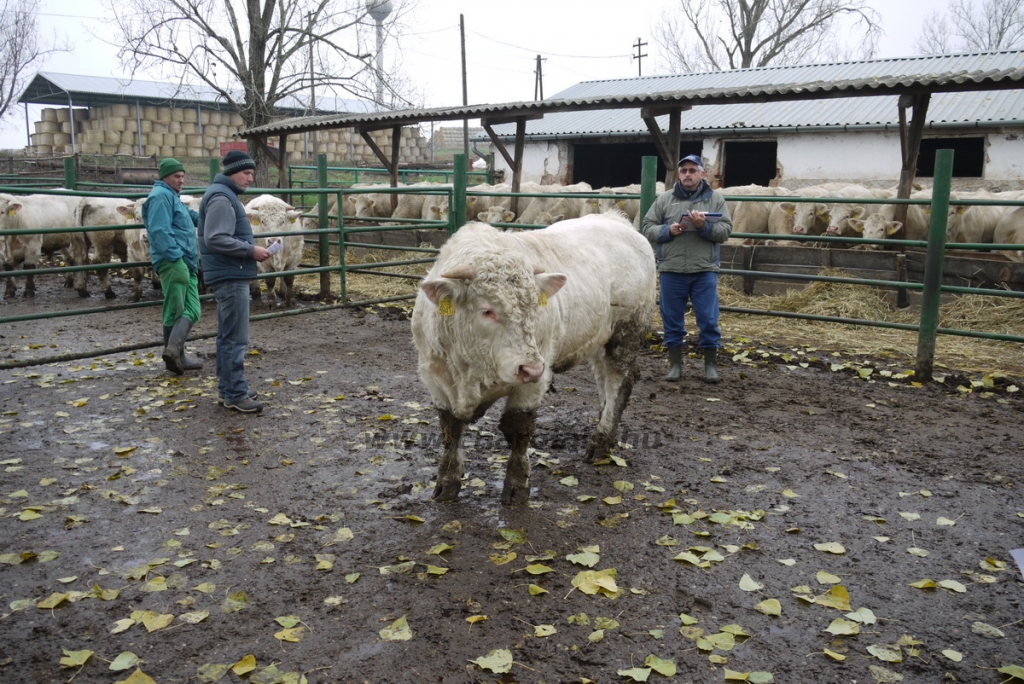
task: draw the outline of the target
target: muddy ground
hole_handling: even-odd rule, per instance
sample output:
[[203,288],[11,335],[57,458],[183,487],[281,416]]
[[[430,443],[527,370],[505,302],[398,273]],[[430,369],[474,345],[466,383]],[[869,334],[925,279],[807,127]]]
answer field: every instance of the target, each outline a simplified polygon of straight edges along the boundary
[[[580,459],[595,416],[596,390],[586,367],[561,375],[538,416],[530,505],[506,508],[499,501],[505,451],[493,408],[467,440],[467,478],[459,503],[439,505],[430,499],[438,456],[438,422],[418,376],[407,317],[399,309],[330,310],[254,323],[247,375],[269,408],[260,416],[233,414],[216,405],[212,339],[194,342],[207,367],[182,379],[164,373],[157,348],[0,372],[0,682],[148,681],[220,682],[617,682],[621,681],[830,683],[869,682],[1002,682],[1001,666],[1024,666],[1024,582],[1009,550],[1024,547],[1024,406],[1020,379],[948,372],[944,382],[918,387],[902,376],[908,362],[836,355],[827,350],[727,337],[720,386],[703,384],[696,358],[687,359],[683,382],[663,383],[664,354],[655,346],[642,356],[642,374],[624,418],[617,460],[586,466]],[[0,326],[0,361],[156,339],[156,308],[110,314]],[[504,675],[474,663],[494,650],[514,661]],[[676,675],[644,671],[650,655],[674,663]],[[0,306],[5,317],[36,309],[19,297]],[[84,666],[60,664],[67,652],[92,651]],[[604,571],[603,589],[590,582],[572,584],[585,571]],[[142,661],[113,672],[110,663],[126,651]],[[214,331],[215,311],[207,305],[198,333]],[[911,587],[923,579],[945,586]]]

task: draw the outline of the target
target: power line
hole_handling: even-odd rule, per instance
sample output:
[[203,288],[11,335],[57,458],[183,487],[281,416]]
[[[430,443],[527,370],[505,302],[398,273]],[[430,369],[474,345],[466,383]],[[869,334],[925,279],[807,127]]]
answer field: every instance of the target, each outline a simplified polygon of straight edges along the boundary
[[632,57],[632,54],[612,55],[576,55],[539,51],[532,48],[527,48],[495,39],[475,31],[469,31],[480,37],[505,46],[537,54],[538,52],[543,55],[571,58],[588,59],[619,59],[625,57]]

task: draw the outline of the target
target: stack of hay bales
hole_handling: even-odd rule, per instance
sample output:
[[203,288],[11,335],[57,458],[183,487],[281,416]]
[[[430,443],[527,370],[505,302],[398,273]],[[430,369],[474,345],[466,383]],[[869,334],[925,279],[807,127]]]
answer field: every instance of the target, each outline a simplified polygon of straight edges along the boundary
[[[239,140],[236,136],[245,126],[238,113],[195,109],[118,104],[87,109],[75,108],[73,114],[77,151],[86,154],[188,158],[221,157],[220,143]],[[29,155],[74,154],[71,138],[72,113],[67,107],[42,109],[42,120],[36,123],[31,146],[26,150]],[[350,129],[339,129],[308,134],[317,137],[316,151],[327,155],[328,163],[380,165],[379,161],[362,138]],[[403,164],[428,162],[430,157],[430,144],[417,126],[402,128],[400,159]],[[313,143],[303,133],[288,136],[289,161],[312,160]],[[391,156],[391,130],[372,131],[371,137],[386,155]]]
[[31,144],[26,152],[35,156],[41,156],[70,154],[73,125],[76,138],[80,139],[81,134],[86,130],[86,123],[89,117],[89,110],[85,108],[76,108],[72,111],[66,108],[50,108],[42,110],[41,120],[34,123],[34,133],[30,136]]

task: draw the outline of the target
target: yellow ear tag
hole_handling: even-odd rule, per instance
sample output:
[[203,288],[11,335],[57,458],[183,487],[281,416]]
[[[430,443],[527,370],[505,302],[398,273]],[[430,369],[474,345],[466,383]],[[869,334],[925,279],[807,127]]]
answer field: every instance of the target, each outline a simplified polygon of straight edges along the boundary
[[259,226],[260,224],[260,220],[258,219],[253,219],[249,222],[253,226]]
[[453,303],[450,295],[447,295],[442,298],[438,304],[438,313],[442,316],[453,316],[455,312]]
[[548,304],[548,300],[546,294],[542,291],[540,292],[539,301],[539,306],[545,306]]
[[14,208],[9,208],[8,213],[9,216],[15,216],[17,212],[16,211]]

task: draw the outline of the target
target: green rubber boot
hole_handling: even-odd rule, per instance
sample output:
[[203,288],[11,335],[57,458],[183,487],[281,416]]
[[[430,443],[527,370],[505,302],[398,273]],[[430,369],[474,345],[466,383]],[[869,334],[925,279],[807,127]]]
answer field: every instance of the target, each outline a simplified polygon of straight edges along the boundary
[[705,382],[712,383],[717,383],[721,381],[717,370],[717,349],[713,348],[704,349],[705,375]]
[[680,380],[681,376],[681,360],[682,350],[681,346],[667,348],[670,367],[668,374],[664,376],[663,380],[671,382],[676,382]]

